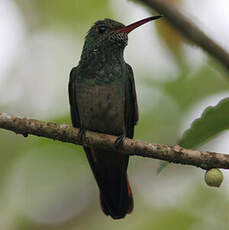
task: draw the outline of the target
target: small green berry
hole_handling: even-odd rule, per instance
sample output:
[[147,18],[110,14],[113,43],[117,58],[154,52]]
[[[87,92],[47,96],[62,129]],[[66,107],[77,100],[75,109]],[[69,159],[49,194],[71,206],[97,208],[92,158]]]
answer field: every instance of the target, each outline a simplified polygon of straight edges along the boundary
[[220,187],[220,186],[223,181],[223,174],[220,170],[216,168],[212,168],[212,169],[206,171],[205,176],[205,181],[207,185],[214,187]]

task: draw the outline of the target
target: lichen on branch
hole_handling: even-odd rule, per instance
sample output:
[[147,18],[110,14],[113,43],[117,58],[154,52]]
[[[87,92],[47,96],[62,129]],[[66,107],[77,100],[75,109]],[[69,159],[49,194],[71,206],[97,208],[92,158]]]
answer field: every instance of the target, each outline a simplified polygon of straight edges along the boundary
[[79,129],[70,127],[70,126],[63,124],[58,124],[51,122],[46,122],[23,117],[13,116],[6,113],[0,113],[0,128],[6,129],[25,136],[32,135],[43,137],[79,145],[83,145],[88,147],[92,147],[119,151],[126,154],[151,158],[187,165],[191,165],[205,169],[216,168],[220,168],[229,169],[229,155],[226,154],[185,149],[177,145],[173,146],[158,144],[154,144],[136,140],[127,138],[124,141],[123,145],[118,150],[114,144],[117,137],[105,134],[90,131],[86,131],[85,136],[82,140],[78,137]]

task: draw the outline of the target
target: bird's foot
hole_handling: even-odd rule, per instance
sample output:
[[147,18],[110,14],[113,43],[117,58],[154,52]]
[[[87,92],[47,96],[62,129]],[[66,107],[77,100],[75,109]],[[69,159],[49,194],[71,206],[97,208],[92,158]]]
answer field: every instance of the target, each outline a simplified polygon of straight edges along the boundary
[[80,142],[82,143],[84,138],[85,138],[86,131],[85,133],[86,130],[83,128],[80,128],[79,131],[78,135],[79,137]]
[[122,135],[118,136],[116,140],[115,141],[115,146],[116,148],[120,148],[123,144],[124,140],[126,137],[123,133]]
[[23,133],[21,134],[25,137],[28,137],[28,133]]

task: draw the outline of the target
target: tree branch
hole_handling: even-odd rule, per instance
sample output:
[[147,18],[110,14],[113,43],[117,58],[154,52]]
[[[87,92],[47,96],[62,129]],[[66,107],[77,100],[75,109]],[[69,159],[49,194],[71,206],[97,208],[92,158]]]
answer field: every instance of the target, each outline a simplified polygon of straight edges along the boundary
[[[105,134],[98,133],[90,131],[86,131],[85,138],[81,141],[78,136],[79,129],[70,127],[70,126],[63,124],[58,124],[51,122],[47,122],[14,116],[4,113],[0,113],[0,128],[6,129],[25,136],[30,134],[70,143],[103,149],[117,151],[117,149],[114,144],[117,137]],[[210,152],[193,150],[185,149],[179,146],[171,146],[149,143],[126,138],[123,144],[118,151],[122,152],[124,154],[134,155],[139,156],[158,159],[176,163],[191,165],[203,168],[203,169],[216,168],[220,168],[229,169],[229,155],[225,154]]]
[[185,37],[204,49],[205,50],[214,57],[225,66],[228,71],[229,69],[229,53],[223,49],[223,48],[210,38],[200,29],[195,25],[183,14],[172,4],[168,3],[168,1],[162,0],[140,0],[143,2],[151,8],[154,9],[166,17],[170,23],[176,27]]

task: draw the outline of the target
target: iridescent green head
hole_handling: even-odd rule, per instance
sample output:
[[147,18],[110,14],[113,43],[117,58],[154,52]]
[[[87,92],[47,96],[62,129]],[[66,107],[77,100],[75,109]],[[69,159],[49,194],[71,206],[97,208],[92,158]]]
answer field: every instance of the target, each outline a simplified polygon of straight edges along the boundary
[[127,45],[128,39],[127,33],[121,33],[117,32],[118,29],[125,28],[125,25],[116,21],[109,19],[106,19],[95,22],[95,23],[90,29],[85,39],[84,50],[85,51],[87,52],[91,52],[102,51],[108,47],[120,47],[124,48]]
[[128,42],[128,33],[147,22],[160,18],[162,16],[155,16],[153,17],[149,17],[126,26],[121,23],[118,22],[110,19],[106,19],[95,22],[95,23],[90,29],[85,39],[85,42],[82,55],[89,55],[94,53],[102,52],[111,47],[114,49],[119,48],[124,49]]

